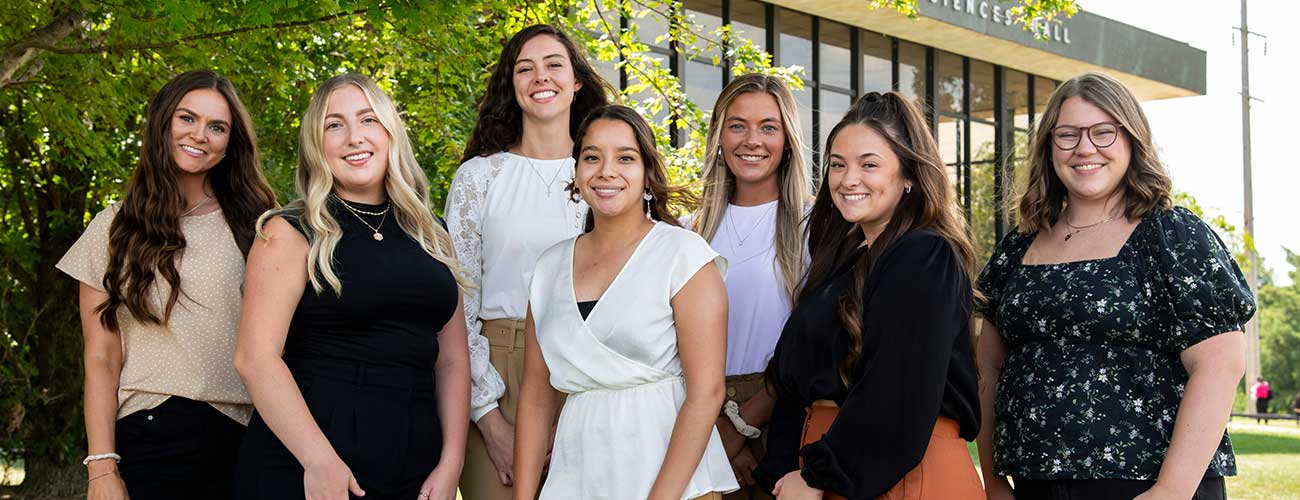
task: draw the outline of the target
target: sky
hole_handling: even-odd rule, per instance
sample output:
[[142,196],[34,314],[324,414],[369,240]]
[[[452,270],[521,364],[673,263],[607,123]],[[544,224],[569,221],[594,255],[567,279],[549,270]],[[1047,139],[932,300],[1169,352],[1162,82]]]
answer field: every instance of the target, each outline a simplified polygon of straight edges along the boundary
[[[1240,228],[1244,219],[1243,158],[1242,151],[1240,37],[1234,29],[1240,25],[1240,1],[1134,0],[1075,0],[1084,10],[1181,41],[1207,52],[1207,93],[1203,96],[1159,100],[1143,103],[1162,157],[1170,171],[1175,188],[1193,195],[1210,216],[1221,214]],[[1267,37],[1253,36],[1250,41],[1250,94],[1259,100],[1251,105],[1252,163],[1256,247],[1278,284],[1289,284],[1283,246],[1300,253],[1300,169],[1293,148],[1300,147],[1300,100],[1294,94],[1300,74],[1300,2],[1268,0],[1249,2],[1248,28]]]

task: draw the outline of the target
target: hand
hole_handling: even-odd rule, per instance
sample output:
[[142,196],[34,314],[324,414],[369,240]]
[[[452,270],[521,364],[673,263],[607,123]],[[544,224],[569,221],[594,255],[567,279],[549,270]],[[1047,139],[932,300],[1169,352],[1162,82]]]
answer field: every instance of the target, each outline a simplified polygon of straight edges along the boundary
[[731,460],[731,466],[736,476],[737,480],[742,487],[748,487],[756,484],[752,476],[752,472],[757,466],[757,462],[752,450],[749,446],[745,446]]
[[1172,500],[1182,498],[1190,498],[1194,492],[1193,491],[1186,495],[1179,495],[1171,491],[1168,487],[1164,486],[1157,480],[1157,483],[1145,492],[1134,498],[1134,500]]
[[747,443],[747,438],[739,433],[729,418],[722,414],[717,420],[716,427],[729,459],[733,459]]
[[304,467],[304,488],[306,500],[347,500],[349,492],[356,496],[364,496],[365,492],[360,487],[351,471],[341,459],[336,457],[331,461],[324,464]]
[[117,470],[116,463],[110,460],[102,460],[89,463],[88,468],[88,479],[93,479],[87,485],[87,500],[125,500],[129,498],[124,482]]
[[457,495],[457,489],[459,478],[458,474],[453,473],[450,467],[440,466],[434,469],[422,485],[417,500],[455,500]]
[[498,473],[498,478],[504,486],[512,486],[514,433],[514,426],[506,421],[499,408],[495,408],[481,417],[476,424],[484,438],[489,456]]
[[985,476],[985,488],[986,500],[1015,500],[1015,495],[1006,477],[1002,476]]
[[778,500],[822,500],[824,491],[808,486],[802,477],[800,471],[796,470],[786,474],[780,479],[775,486],[773,494]]

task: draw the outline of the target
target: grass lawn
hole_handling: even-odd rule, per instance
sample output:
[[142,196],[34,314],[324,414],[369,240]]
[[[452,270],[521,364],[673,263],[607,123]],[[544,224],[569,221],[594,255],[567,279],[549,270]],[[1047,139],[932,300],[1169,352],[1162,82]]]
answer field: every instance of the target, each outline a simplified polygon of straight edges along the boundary
[[1256,424],[1253,419],[1234,418],[1228,427],[1237,457],[1238,476],[1227,479],[1227,488],[1230,499],[1268,500],[1300,499],[1300,427],[1289,421],[1274,421],[1268,425]]

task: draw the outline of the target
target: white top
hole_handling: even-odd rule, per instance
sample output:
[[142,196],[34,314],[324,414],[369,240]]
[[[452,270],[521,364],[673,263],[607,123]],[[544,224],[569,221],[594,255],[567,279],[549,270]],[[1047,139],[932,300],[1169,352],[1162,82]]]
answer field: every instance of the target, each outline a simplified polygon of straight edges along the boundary
[[[175,262],[182,290],[166,326],[138,321],[123,305],[117,312],[123,355],[118,392],[118,420],[138,411],[155,408],[174,395],[207,403],[228,417],[246,425],[252,413],[251,400],[232,363],[241,305],[245,260],[220,209],[209,213],[180,219],[180,229],[187,243],[183,256]],[[56,265],[59,270],[99,291],[105,291],[103,281],[108,265],[110,227],[122,205],[114,203],[97,214],[80,237]],[[161,315],[171,288],[161,276],[157,276],[149,293],[150,308]]]
[[726,279],[728,299],[728,333],[726,376],[760,373],[765,370],[791,310],[791,305],[776,261],[775,228],[778,201],[774,201],[756,206],[728,205],[711,243],[712,248],[728,260],[731,267]]
[[506,319],[524,319],[527,309],[527,291],[537,257],[546,249],[560,241],[580,234],[586,211],[585,202],[571,200],[565,188],[574,176],[574,159],[537,160],[502,151],[487,157],[475,157],[461,165],[454,176],[448,195],[445,219],[459,262],[469,277],[479,288],[463,290],[463,304],[467,326],[472,387],[470,418],[475,421],[496,407],[505,390],[505,383],[489,361],[489,342],[481,333],[481,320]]
[[[539,498],[572,500],[646,498],[663,463],[679,409],[686,398],[671,299],[704,265],[714,261],[725,277],[727,264],[696,233],[658,222],[640,243],[584,321],[578,310],[573,285],[572,261],[575,238],[557,244],[541,255],[529,290],[538,343],[551,375],[551,386],[569,395],[559,418],[549,472]],[[727,492],[739,489],[716,429],[711,434],[703,456],[681,497],[688,500],[713,491]]]

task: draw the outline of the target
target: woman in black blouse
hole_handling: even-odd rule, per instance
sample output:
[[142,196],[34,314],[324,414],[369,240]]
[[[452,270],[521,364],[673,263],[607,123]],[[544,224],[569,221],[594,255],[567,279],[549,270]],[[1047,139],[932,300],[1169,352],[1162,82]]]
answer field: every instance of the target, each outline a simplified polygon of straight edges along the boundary
[[[1048,102],[1032,146],[1027,190],[1019,201],[1019,231],[1005,236],[980,277],[978,288],[986,298],[977,305],[984,320],[978,346],[984,426],[979,440],[988,498],[1225,499],[1222,476],[1235,474],[1235,459],[1225,429],[1245,358],[1242,325],[1254,312],[1254,302],[1239,270],[1213,230],[1188,210],[1171,206],[1170,180],[1158,158],[1147,121],[1137,100],[1120,82],[1103,74],[1085,73],[1060,85]],[[1005,476],[1014,478],[1014,494]]]
[[782,499],[848,498],[858,500],[890,495],[922,499],[979,498],[983,493],[965,445],[979,430],[976,375],[969,332],[974,256],[968,232],[952,200],[945,169],[923,116],[906,97],[893,93],[870,93],[859,99],[829,135],[826,175],[808,219],[810,272],[779,341],[768,374],[779,396],[770,425],[768,451],[753,476]]

